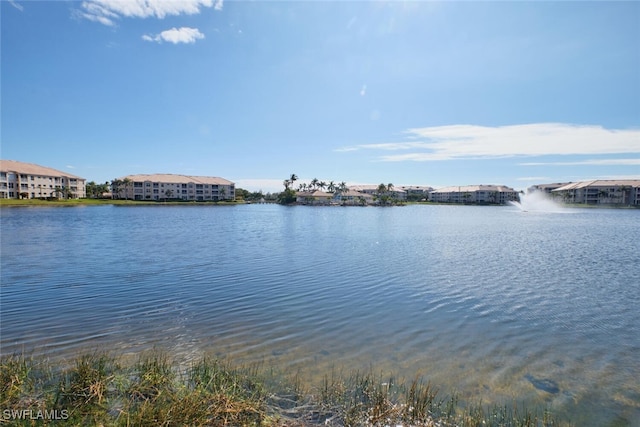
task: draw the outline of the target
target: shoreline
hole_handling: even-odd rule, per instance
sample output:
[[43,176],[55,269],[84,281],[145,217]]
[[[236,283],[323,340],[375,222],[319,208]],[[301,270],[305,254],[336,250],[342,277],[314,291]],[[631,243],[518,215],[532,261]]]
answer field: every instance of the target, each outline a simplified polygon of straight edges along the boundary
[[320,385],[304,384],[298,373],[291,375],[260,363],[246,366],[237,366],[228,360],[205,354],[186,366],[178,364],[164,350],[152,349],[138,354],[126,361],[124,356],[101,350],[81,353],[71,360],[50,361],[47,356],[3,355],[0,360],[2,390],[0,394],[0,419],[20,425],[32,425],[33,421],[62,421],[70,423],[114,426],[123,425],[146,425],[297,426],[423,426],[485,425],[490,426],[516,425],[526,427],[545,425],[563,426],[572,424],[557,420],[549,408],[532,410],[516,400],[502,405],[483,405],[481,397],[475,402],[461,402],[457,394],[443,394],[422,376],[409,381],[377,372],[372,368],[365,372],[328,372]]
[[[58,200],[24,199],[0,199],[0,208],[23,207],[64,207],[87,206],[105,206],[109,205],[116,206],[229,206],[255,204],[278,204],[276,203],[253,203],[241,200],[210,202],[204,201],[199,202],[193,201],[144,201],[113,199],[80,199]],[[559,206],[564,209],[629,209],[631,210],[640,209],[640,206],[626,205],[601,205],[579,204],[560,204]],[[466,206],[495,207],[510,206],[507,204],[503,205],[497,204],[474,204],[470,203],[466,204],[435,202],[404,202],[402,206],[418,205],[423,206]],[[318,205],[292,204],[298,206],[324,207],[326,205]],[[345,205],[332,206],[335,207],[352,207]]]

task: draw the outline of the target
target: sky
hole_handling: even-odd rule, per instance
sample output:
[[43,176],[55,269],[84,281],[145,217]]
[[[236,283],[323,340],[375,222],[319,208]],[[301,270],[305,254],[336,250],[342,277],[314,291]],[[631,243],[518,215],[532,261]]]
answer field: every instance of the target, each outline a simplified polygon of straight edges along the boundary
[[247,191],[281,192],[283,181],[295,173],[302,183],[312,179],[359,184],[423,185],[438,188],[451,185],[496,184],[523,190],[534,184],[599,179],[640,179],[640,2],[519,1],[473,2],[334,1],[124,0],[42,1],[1,0],[1,126],[0,157],[52,167],[99,183],[132,174],[168,173],[224,177]]

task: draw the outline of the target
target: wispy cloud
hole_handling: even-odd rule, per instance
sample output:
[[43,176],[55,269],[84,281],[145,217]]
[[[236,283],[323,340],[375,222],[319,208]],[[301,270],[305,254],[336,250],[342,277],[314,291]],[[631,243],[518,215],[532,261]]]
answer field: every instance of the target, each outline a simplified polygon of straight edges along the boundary
[[223,6],[223,0],[129,0],[125,1],[121,0],[86,0],[82,2],[80,16],[90,20],[111,26],[115,25],[116,20],[125,17],[144,18],[153,17],[161,19],[167,16],[175,16],[185,14],[190,15],[199,14],[202,8],[207,8],[212,7],[216,10],[222,10]]
[[591,159],[582,161],[562,162],[535,162],[519,163],[520,166],[570,166],[579,165],[602,166],[617,166],[640,165],[640,158],[635,159]]
[[205,36],[196,28],[183,27],[179,28],[174,28],[167,30],[155,35],[142,35],[142,40],[156,42],[160,43],[164,41],[176,44],[181,43],[195,43],[199,39],[204,39]]
[[23,10],[24,12],[24,7],[16,1],[14,0],[9,0],[9,4],[10,4],[15,8],[22,12]]
[[640,129],[607,129],[600,126],[594,126],[553,123],[530,124],[492,127],[469,125],[453,125],[410,129],[406,131],[406,141],[377,144],[365,144],[342,148],[337,151],[371,150],[392,151],[412,151],[407,153],[380,156],[379,160],[392,162],[405,161],[433,161],[459,159],[580,154],[584,155],[605,154],[640,153]]

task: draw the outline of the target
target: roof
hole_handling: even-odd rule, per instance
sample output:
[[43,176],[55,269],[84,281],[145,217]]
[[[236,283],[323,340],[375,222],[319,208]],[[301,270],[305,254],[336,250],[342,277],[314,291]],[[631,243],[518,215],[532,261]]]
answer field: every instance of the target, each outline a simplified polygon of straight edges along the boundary
[[564,191],[584,188],[589,187],[610,187],[619,186],[640,187],[640,180],[592,180],[590,181],[585,181],[570,183],[561,187],[557,188],[551,191]]
[[370,194],[364,193],[350,189],[348,190],[339,194],[343,197],[357,197],[372,198],[374,197]]
[[73,178],[82,180],[86,179],[75,175],[55,169],[34,164],[11,160],[0,160],[0,171],[7,172],[12,172],[20,174],[53,177],[60,177]]
[[119,178],[121,180],[128,179],[133,182],[146,182],[173,183],[177,184],[184,183],[206,184],[217,185],[234,185],[234,183],[223,178],[217,177],[195,176],[191,176],[175,174],[138,174],[136,175],[130,175]]
[[501,185],[468,185],[466,186],[451,186],[438,189],[433,191],[432,193],[449,193],[486,191],[496,192],[516,192],[513,188]]
[[[378,185],[357,185],[349,186],[348,189],[356,191],[363,192],[370,191],[377,192],[380,185],[381,184],[376,184]],[[406,191],[399,187],[392,186],[390,192],[400,193],[404,193]]]
[[561,187],[573,183],[571,182],[566,182],[562,183],[556,183],[538,184],[532,185],[531,188],[534,188],[542,190],[545,189],[552,189]]
[[426,191],[428,192],[433,190],[433,187],[427,186],[400,186],[400,188],[406,191]]
[[296,193],[297,198],[298,197],[325,197],[329,198],[333,197],[333,194],[324,192],[319,190],[314,190],[316,191],[301,191]]

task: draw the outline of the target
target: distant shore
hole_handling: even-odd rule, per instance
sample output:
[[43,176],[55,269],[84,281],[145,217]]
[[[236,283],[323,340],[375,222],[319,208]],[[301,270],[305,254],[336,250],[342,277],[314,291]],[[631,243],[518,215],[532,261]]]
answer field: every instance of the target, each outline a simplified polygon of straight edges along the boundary
[[[163,206],[167,205],[180,206],[226,206],[246,204],[261,204],[244,200],[220,201],[215,202],[209,201],[183,201],[179,200],[159,201],[126,200],[124,199],[96,199],[85,198],[81,199],[66,199],[54,200],[32,199],[0,199],[0,208],[5,207],[24,207],[35,206],[58,207],[87,206],[104,206],[108,205],[127,206]],[[602,205],[580,204],[559,204],[563,208],[592,208],[615,209],[640,209],[640,206],[626,205]],[[467,204],[421,201],[419,202],[404,202],[403,205],[434,205],[447,206],[507,206],[509,205],[486,204],[475,204],[471,203]]]

